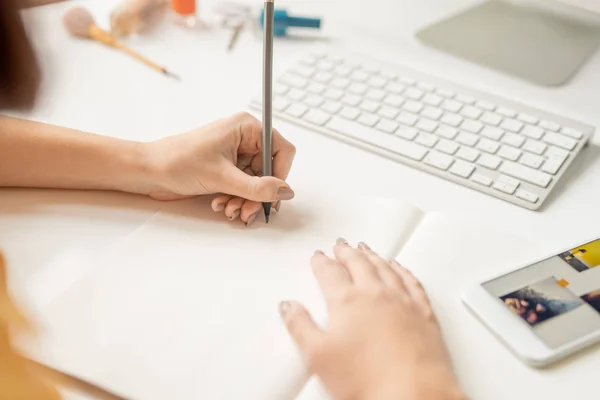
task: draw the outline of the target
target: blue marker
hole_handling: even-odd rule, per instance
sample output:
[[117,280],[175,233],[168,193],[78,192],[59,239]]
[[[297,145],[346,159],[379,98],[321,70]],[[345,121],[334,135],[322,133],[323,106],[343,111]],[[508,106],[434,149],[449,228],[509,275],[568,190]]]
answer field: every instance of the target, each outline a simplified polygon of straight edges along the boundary
[[[276,9],[274,12],[274,36],[286,36],[288,27],[300,27],[305,28],[320,29],[321,25],[321,19],[319,18],[293,17],[288,15],[287,11],[283,9]],[[264,9],[259,17],[261,28],[263,28],[264,14]]]

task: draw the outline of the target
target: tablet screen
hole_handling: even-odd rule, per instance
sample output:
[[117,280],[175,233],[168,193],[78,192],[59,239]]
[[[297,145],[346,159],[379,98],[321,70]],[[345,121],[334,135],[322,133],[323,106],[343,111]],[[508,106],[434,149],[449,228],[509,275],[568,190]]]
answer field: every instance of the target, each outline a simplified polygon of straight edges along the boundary
[[570,342],[600,329],[600,239],[598,239],[498,278],[484,283],[483,287],[490,293],[503,303],[505,307],[524,323],[549,347],[554,348]]

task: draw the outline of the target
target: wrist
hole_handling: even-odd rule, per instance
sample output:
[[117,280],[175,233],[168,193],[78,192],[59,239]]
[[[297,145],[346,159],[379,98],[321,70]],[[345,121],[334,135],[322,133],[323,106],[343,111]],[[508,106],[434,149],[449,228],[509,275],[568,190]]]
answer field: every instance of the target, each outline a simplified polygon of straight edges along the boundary
[[365,394],[363,399],[384,400],[400,399],[415,400],[467,400],[466,396],[460,387],[454,376],[446,376],[446,374],[422,373],[418,376],[411,376],[410,378],[402,379],[398,378],[399,374],[395,374],[373,386],[373,390]]
[[156,184],[157,178],[154,165],[149,147],[147,143],[131,141],[122,141],[117,152],[116,162],[119,166],[117,169],[117,176],[114,181],[116,185],[115,189],[121,191],[138,194],[148,195],[152,191]]

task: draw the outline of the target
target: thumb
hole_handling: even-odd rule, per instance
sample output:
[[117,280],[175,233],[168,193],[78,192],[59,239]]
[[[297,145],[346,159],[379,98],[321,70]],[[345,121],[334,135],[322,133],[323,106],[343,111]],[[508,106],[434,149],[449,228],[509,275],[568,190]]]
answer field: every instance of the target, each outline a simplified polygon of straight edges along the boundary
[[260,202],[273,202],[281,200],[291,200],[295,195],[293,191],[285,181],[275,177],[259,177],[249,175],[232,165],[228,167],[224,174],[224,178],[220,192],[243,198],[249,200]]
[[321,331],[312,318],[304,306],[295,302],[284,301],[280,303],[280,313],[292,338],[306,359],[307,359],[312,352],[315,343]]

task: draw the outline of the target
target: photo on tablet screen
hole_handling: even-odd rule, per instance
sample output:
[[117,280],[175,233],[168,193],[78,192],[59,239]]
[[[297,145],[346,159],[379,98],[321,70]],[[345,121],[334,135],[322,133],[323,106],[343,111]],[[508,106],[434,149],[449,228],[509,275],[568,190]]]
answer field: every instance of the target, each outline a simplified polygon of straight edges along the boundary
[[560,258],[567,263],[574,269],[580,273],[595,267],[600,266],[600,239],[585,245],[572,249],[569,251],[559,254]]
[[561,286],[555,277],[550,277],[524,287],[516,291],[500,297],[500,298],[509,309],[528,323],[529,325],[534,326],[557,316],[571,311],[583,304],[582,300],[567,288]]
[[593,291],[582,296],[581,298],[598,312],[600,313],[600,289]]

